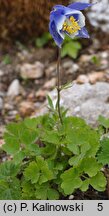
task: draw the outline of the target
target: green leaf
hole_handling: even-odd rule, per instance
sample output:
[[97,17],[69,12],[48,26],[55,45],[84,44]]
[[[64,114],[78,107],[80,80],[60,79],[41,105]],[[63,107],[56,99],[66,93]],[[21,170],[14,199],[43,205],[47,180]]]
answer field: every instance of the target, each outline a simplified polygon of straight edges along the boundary
[[31,180],[32,184],[37,183],[39,179],[40,173],[40,171],[36,162],[34,161],[32,161],[25,170],[24,173],[24,178],[25,176],[26,180],[29,180],[27,181]]
[[81,163],[80,168],[79,166],[80,171],[83,170],[84,172],[85,173],[89,175],[91,177],[95,176],[102,167],[101,164],[98,163],[95,158],[84,158],[84,159]]
[[100,191],[104,191],[106,188],[106,183],[107,185],[106,179],[103,173],[101,172],[99,172],[95,175],[97,176],[92,177],[90,181],[90,183],[95,190]]
[[47,96],[48,104],[52,111],[53,109],[54,111],[54,107],[53,102],[50,96],[48,94]]
[[23,181],[21,187],[22,185],[22,198],[25,199],[29,200],[33,199],[33,201],[36,197],[35,196],[35,189],[33,184],[30,184],[32,183],[28,181],[27,183],[27,181]]
[[1,164],[0,165],[0,179],[7,179],[9,177],[14,177],[18,174],[19,170],[19,165],[15,165],[14,162],[10,161],[7,161]]
[[34,141],[35,143],[38,138],[38,134],[37,130],[35,131],[36,130],[32,130],[25,128],[24,128],[23,132],[20,136],[21,142],[26,145],[30,145],[34,143]]
[[26,156],[25,150],[24,152],[23,150],[18,152],[14,155],[13,160],[15,164],[20,164],[22,161]]
[[51,149],[51,144],[48,143],[45,147],[41,148],[41,153],[43,157],[44,155],[47,159],[47,157],[51,157],[53,160],[56,156],[57,150],[55,145],[52,144],[52,148]]
[[2,147],[2,149],[8,153],[8,154],[12,154],[12,155],[19,151],[20,146],[20,142],[19,142],[18,138],[14,137],[14,136],[7,133],[5,133],[4,136],[5,143]]
[[100,65],[100,57],[96,56],[98,55],[93,55],[91,59],[92,63],[98,66]]
[[65,194],[68,195],[72,194],[74,191],[74,190],[79,188],[80,186],[81,188],[82,182],[82,181],[80,177],[79,176],[78,170],[74,168],[70,168],[70,169],[65,171],[61,176],[62,180],[61,188],[63,189]]
[[90,179],[85,179],[87,180],[84,180],[80,188],[80,190],[84,192],[88,190],[89,187]]
[[63,170],[64,168],[64,163],[60,162],[57,162],[55,168],[57,170]]
[[32,145],[38,138],[38,130],[35,128],[33,130],[32,124],[32,122],[35,127],[35,120],[35,119],[33,120],[26,120],[22,122],[18,123],[12,123],[8,125],[7,125],[5,134],[4,135],[5,144],[3,146],[3,151],[4,149],[7,153],[12,154],[17,154],[15,153],[19,152],[20,148],[22,145],[23,144],[28,145]]
[[54,190],[56,189],[48,188],[47,195],[48,199],[51,200],[58,200],[59,199],[59,195],[58,191]]
[[50,131],[46,130],[44,134],[42,136],[41,140],[44,142],[50,143],[51,144],[60,145],[61,141],[60,143],[60,136],[58,132],[54,130],[52,131]]
[[100,124],[101,125],[105,128],[108,129],[109,127],[109,119],[104,118],[106,117],[101,116],[100,115],[98,120]]
[[45,32],[41,37],[36,39],[35,44],[36,42],[36,47],[40,48],[47,44],[52,38],[50,34],[47,32]]
[[71,130],[71,128],[67,130],[66,137],[66,142],[68,149],[72,152],[77,155],[83,153],[83,150],[85,155],[85,156],[90,157],[88,156],[92,157],[90,156],[95,156],[98,150],[99,146],[99,136],[96,131],[95,131],[91,129],[86,127],[87,128],[83,127],[85,128],[79,127],[81,128],[77,127],[79,128],[72,128]]
[[75,41],[72,41],[72,40],[68,42],[63,45],[63,48],[61,53],[61,57],[64,57],[68,55],[68,56],[73,58],[76,59],[78,55],[79,50],[81,50],[81,44],[79,42]]
[[12,62],[10,55],[8,55],[8,54],[4,56],[3,59],[3,63],[6,65],[13,63]]
[[61,86],[61,90],[71,88],[73,84],[72,83],[71,81],[70,83],[66,83],[66,84]]
[[47,183],[43,183],[45,184],[39,185],[37,183],[36,188],[35,194],[36,198],[36,199],[43,200],[47,200],[47,199],[51,200],[55,200],[59,199],[59,194],[55,189],[51,188],[49,184]]
[[23,122],[18,122],[20,123],[10,123],[6,126],[6,130],[9,134],[13,135],[18,138],[20,137],[20,135],[23,131],[24,127]]
[[83,158],[81,155],[77,155],[72,157],[71,157],[68,162],[70,162],[68,163],[72,166],[78,166],[78,165],[81,161]]
[[21,194],[20,181],[18,179],[14,178],[9,181],[11,182],[7,182],[4,180],[0,180],[0,200],[17,200],[21,199]]
[[42,183],[48,182],[46,181],[50,180],[54,178],[53,172],[49,169],[47,162],[48,161],[45,161],[41,156],[37,156],[39,157],[36,157],[37,164],[40,171],[40,175],[39,182],[40,186]]
[[84,145],[85,145],[85,142],[87,146],[88,137],[87,139],[87,137],[86,130],[79,128],[81,129],[76,128],[78,129],[74,128],[76,129],[69,129],[67,132],[67,145],[68,149],[74,153],[75,154],[79,154],[79,146]]
[[109,164],[109,138],[106,138],[102,140],[101,143],[101,150],[99,152],[97,157],[99,162],[103,164],[104,165]]
[[24,125],[29,129],[35,130],[37,125],[38,125],[39,121],[39,119],[37,118],[26,118],[24,121]]
[[26,146],[26,148],[29,152],[30,155],[38,156],[41,155],[41,148],[37,145],[39,144],[33,144]]
[[48,183],[45,183],[41,185],[36,185],[36,189],[35,193],[36,199],[43,200],[47,200],[47,193],[49,185]]

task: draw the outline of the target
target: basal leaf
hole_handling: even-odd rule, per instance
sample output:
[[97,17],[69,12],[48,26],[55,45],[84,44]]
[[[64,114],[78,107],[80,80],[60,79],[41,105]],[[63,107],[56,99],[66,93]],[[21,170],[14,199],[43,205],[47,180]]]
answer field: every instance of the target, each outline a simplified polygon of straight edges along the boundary
[[7,131],[4,135],[5,144],[2,146],[2,149],[6,151],[8,154],[12,154],[12,155],[16,153],[18,150],[19,152],[20,144],[18,137],[13,136],[13,135],[7,133]]
[[59,194],[57,190],[50,188],[48,188],[47,195],[48,199],[51,200],[58,200],[59,198]]
[[15,165],[14,162],[10,161],[7,161],[1,164],[0,165],[0,179],[7,179],[9,177],[15,177],[18,173],[20,168],[19,165]]
[[106,138],[102,140],[101,143],[101,150],[99,152],[97,157],[99,162],[103,164],[104,165],[109,164],[109,138]]
[[22,198],[25,199],[29,200],[37,198],[35,196],[35,188],[33,184],[29,181],[27,182],[28,181],[23,181],[21,187],[22,185]]
[[43,200],[47,200],[47,193],[49,185],[48,183],[43,183],[45,184],[39,185],[37,183],[36,188],[35,194],[36,198],[36,199]]
[[37,125],[38,125],[40,121],[39,118],[26,118],[24,121],[24,125],[29,129],[35,130]]
[[104,191],[106,187],[107,181],[106,183],[106,179],[103,173],[102,172],[98,172],[96,175],[91,178],[90,183],[95,190],[100,191]]
[[46,130],[45,133],[44,133],[42,138],[41,138],[43,142],[52,143],[50,144],[60,145],[60,137],[58,132],[56,131],[50,131]]
[[87,174],[91,177],[92,177],[96,175],[101,168],[102,167],[101,164],[98,163],[95,158],[84,158],[83,161],[82,161],[80,166],[79,169],[85,171],[83,172]]
[[0,200],[17,200],[21,199],[21,194],[20,181],[18,179],[14,178],[10,180],[10,183],[8,180],[8,182],[4,180],[0,180]]
[[26,155],[25,151],[21,150],[15,154],[13,158],[15,164],[20,164],[22,161],[26,156]]
[[37,164],[40,171],[39,185],[40,184],[47,182],[49,180],[53,179],[54,177],[53,173],[50,169],[47,163],[47,161],[45,161],[41,156],[37,156],[39,157],[36,157]]
[[40,174],[40,171],[36,162],[34,161],[30,162],[30,163],[26,169],[25,168],[24,175],[25,179],[29,181],[29,179],[32,183],[33,184],[38,182]]
[[71,169],[65,171],[61,176],[62,180],[61,188],[63,189],[65,194],[68,195],[72,194],[74,191],[76,189],[80,187],[81,187],[82,183],[82,181],[77,170],[78,169],[73,168],[69,168]]
[[84,180],[80,188],[80,190],[84,192],[88,190],[89,187],[90,179],[85,179],[87,180]]
[[109,127],[109,119],[106,118],[102,116],[101,117],[100,115],[98,120],[100,124],[101,125],[105,128],[108,129]]
[[79,163],[79,161],[80,163],[83,158],[81,155],[76,155],[72,157],[71,157],[68,162],[70,162],[68,163],[72,166],[77,166]]
[[30,145],[34,143],[38,138],[38,134],[37,130],[31,130],[27,128],[24,128],[24,129],[21,135],[20,134],[21,143],[25,144],[26,145]]

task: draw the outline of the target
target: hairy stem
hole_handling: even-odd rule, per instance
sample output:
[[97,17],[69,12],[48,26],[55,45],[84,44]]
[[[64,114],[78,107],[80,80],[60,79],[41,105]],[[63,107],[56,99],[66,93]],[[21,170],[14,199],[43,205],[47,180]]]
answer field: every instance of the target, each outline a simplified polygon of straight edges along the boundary
[[61,50],[62,49],[58,48],[58,54],[57,67],[57,108],[59,117],[61,124],[63,123],[61,114],[60,101],[60,93],[61,89],[60,82],[60,69],[61,55]]

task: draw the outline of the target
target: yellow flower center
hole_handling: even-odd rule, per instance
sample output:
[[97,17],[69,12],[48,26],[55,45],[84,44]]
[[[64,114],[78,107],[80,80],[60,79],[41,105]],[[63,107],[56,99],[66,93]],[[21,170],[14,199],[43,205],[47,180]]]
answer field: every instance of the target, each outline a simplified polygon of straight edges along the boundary
[[78,21],[76,21],[76,19],[72,16],[64,22],[63,26],[62,30],[63,28],[63,31],[65,31],[70,34],[74,34],[75,33],[79,30],[81,29],[78,23]]

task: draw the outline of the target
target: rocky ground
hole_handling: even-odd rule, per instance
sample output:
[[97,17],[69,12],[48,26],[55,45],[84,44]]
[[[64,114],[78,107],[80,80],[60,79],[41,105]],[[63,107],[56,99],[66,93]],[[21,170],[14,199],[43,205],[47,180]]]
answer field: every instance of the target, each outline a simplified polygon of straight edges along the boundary
[[[8,48],[8,52],[0,52],[0,142],[2,145],[3,139],[3,133],[5,125],[9,122],[18,120],[28,116],[38,115],[45,111],[45,105],[46,95],[51,92],[51,96],[55,94],[53,89],[55,88],[56,84],[56,56],[57,58],[56,48],[48,48],[36,49],[34,46],[26,47],[16,45],[12,50]],[[98,115],[102,114],[109,118],[109,49],[108,45],[102,47],[100,42],[96,38],[89,47],[85,47],[81,52],[78,57],[75,61],[68,57],[62,59],[61,66],[61,81],[63,85],[68,82],[72,82],[73,86],[69,89],[65,90],[65,92],[62,92],[62,104],[69,107],[69,113],[75,115],[85,118],[88,123],[95,125]],[[55,96],[53,96],[53,97],[55,101]]]

